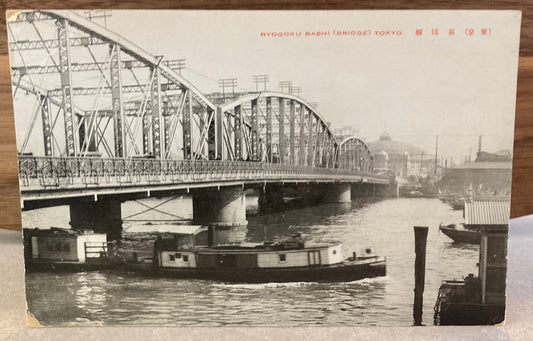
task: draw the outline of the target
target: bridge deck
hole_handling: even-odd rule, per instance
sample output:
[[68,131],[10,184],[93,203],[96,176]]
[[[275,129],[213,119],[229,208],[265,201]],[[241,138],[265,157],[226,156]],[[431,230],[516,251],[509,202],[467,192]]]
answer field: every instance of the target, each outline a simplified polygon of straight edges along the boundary
[[295,165],[258,162],[209,160],[204,161],[145,159],[133,159],[66,157],[47,157],[19,156],[19,176],[22,201],[98,195],[124,194],[142,191],[163,191],[205,187],[240,185],[251,185],[265,183],[307,183],[342,182],[388,184],[390,179],[380,175],[353,170],[323,168]]

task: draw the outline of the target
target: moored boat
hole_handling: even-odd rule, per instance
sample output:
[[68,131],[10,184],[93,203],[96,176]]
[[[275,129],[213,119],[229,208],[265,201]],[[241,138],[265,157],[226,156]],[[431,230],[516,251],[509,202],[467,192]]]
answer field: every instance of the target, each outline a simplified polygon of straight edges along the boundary
[[345,259],[342,252],[342,243],[336,242],[314,244],[304,243],[298,235],[283,242],[242,243],[234,245],[199,245],[197,241],[203,239],[197,237],[206,229],[199,227],[183,227],[179,233],[175,233],[173,239],[158,239],[154,245],[154,254],[152,259],[138,260],[126,263],[128,269],[150,275],[183,278],[193,278],[214,280],[228,282],[258,283],[271,282],[303,282],[307,281],[328,282],[344,282],[386,275],[386,259],[376,255],[368,248]]
[[455,242],[462,243],[479,244],[481,238],[482,232],[479,230],[475,230],[458,227],[454,224],[446,225],[439,225],[439,230]]
[[451,206],[453,210],[463,210],[465,206],[465,198],[461,196],[457,195],[448,195],[446,196],[442,196],[441,195],[440,200],[447,204]]

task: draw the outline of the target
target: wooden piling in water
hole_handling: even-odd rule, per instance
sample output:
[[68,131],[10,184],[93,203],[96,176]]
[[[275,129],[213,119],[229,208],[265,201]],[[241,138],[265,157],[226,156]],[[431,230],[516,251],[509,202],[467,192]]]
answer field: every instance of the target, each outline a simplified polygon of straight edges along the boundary
[[422,321],[423,297],[425,279],[426,248],[428,229],[428,227],[424,226],[414,226],[415,240],[415,278],[414,301],[413,310],[414,326],[422,326]]

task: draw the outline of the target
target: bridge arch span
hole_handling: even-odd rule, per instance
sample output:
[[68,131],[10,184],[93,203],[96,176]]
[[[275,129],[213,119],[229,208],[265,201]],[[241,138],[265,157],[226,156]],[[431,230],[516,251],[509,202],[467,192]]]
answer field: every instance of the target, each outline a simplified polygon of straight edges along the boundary
[[355,136],[350,136],[343,139],[339,144],[337,150],[337,168],[360,171],[369,173],[373,171],[373,161],[374,157],[372,151],[364,141]]
[[[224,126],[220,128],[227,134],[227,138],[233,140],[233,150],[223,151],[223,159],[258,161],[329,168],[335,168],[335,151],[338,143],[329,125],[318,111],[309,103],[300,97],[285,93],[265,91],[248,93],[244,94],[233,100],[220,105],[217,112],[218,121]],[[218,141],[218,145],[222,146],[222,141]]]

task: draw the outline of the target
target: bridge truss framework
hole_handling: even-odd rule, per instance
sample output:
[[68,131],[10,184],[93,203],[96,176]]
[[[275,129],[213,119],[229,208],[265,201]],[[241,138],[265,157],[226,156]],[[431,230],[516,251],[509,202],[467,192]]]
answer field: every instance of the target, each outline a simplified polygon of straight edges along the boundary
[[[123,37],[74,12],[60,11],[22,11],[8,19],[8,32],[16,117],[31,116],[17,121],[17,129],[24,134],[19,153],[19,169],[23,194],[25,187],[47,189],[53,187],[85,186],[114,177],[113,183],[122,185],[120,178],[172,177],[196,172],[203,173],[250,171],[247,176],[267,171],[278,176],[310,176],[314,173],[321,178],[362,179],[362,174],[376,182],[382,182],[379,176],[372,174],[373,156],[367,145],[355,136],[339,140],[321,115],[312,105],[296,95],[276,92],[258,92],[240,93],[216,104],[187,80],[161,56],[154,56]],[[27,104],[19,104],[17,97],[31,95],[34,101],[33,109]],[[35,145],[36,138],[43,142]]]

